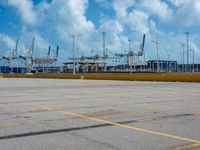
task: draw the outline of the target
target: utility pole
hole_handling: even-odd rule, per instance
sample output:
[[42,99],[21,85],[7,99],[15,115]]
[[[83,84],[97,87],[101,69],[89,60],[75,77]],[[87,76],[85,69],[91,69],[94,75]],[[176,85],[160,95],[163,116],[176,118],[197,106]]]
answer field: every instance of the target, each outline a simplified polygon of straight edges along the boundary
[[80,35],[71,34],[70,37],[71,35],[73,42],[72,40],[73,44],[73,73],[75,76],[76,70],[75,57],[75,37],[82,36]]
[[182,71],[185,72],[185,44],[182,44],[183,49],[182,56],[183,54],[182,62],[183,60],[182,65],[183,63],[182,67]]
[[187,46],[187,69],[188,73],[190,71],[189,67],[190,69],[189,60],[189,34],[191,33],[187,32],[184,34],[186,34]]
[[159,45],[158,41],[153,41],[155,40],[151,41],[156,44],[157,54],[157,72],[160,72],[159,59],[159,51],[158,53],[159,49],[158,51],[159,47],[158,45]]

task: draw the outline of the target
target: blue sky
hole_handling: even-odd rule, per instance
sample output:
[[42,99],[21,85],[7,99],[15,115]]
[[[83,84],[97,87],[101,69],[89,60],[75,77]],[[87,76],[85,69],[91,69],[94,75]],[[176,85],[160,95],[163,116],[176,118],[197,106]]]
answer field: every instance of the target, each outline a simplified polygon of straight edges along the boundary
[[187,30],[191,33],[190,38],[190,48],[195,50],[195,62],[200,63],[199,37],[200,29],[200,0],[122,0],[40,0],[0,0],[0,57],[8,51],[14,48],[15,40],[19,39],[20,43],[19,48],[19,53],[26,53],[30,46],[32,37],[36,37],[36,48],[34,52],[34,56],[39,56],[46,55],[49,44],[50,45],[55,48],[58,44],[60,47],[60,63],[67,61],[67,58],[72,56],[72,40],[69,34],[80,34],[83,36],[76,38],[76,48],[80,49],[77,55],[90,55],[92,50],[96,53],[102,54],[102,37],[101,32],[106,31],[106,47],[108,48],[110,56],[115,53],[122,53],[126,50],[128,50],[128,39],[132,39],[131,47],[133,51],[138,51],[139,45],[142,39],[144,32],[147,36],[147,41],[145,47],[145,51],[147,59],[156,59],[156,55],[155,44],[150,41],[155,40],[159,40],[159,47],[160,59],[167,59],[167,55],[169,54],[171,59],[181,61],[181,57],[182,49],[181,44],[186,42],[186,38],[184,34]]

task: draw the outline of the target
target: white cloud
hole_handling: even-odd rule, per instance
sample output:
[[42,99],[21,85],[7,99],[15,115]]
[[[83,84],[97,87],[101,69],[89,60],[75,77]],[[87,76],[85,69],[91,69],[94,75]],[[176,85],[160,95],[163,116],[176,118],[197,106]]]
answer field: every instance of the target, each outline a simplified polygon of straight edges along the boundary
[[5,45],[5,47],[9,49],[14,48],[15,44],[15,43],[14,39],[7,35],[2,33],[0,33],[0,42]]
[[15,47],[15,43],[16,43],[15,39],[14,39],[8,35],[3,33],[0,33],[0,57],[9,51],[10,51]]
[[154,15],[158,16],[161,20],[166,22],[167,21],[171,20],[172,15],[173,11],[171,8],[169,8],[168,4],[166,2],[158,0],[144,0],[140,2],[139,5],[140,9],[144,10],[144,11],[150,15]]
[[127,18],[127,22],[133,31],[137,32],[138,33],[143,33],[141,34],[145,33],[148,34],[149,32],[149,27],[148,20],[149,16],[145,13],[143,11],[135,10],[133,12],[129,13]]
[[115,20],[108,20],[104,22],[100,27],[100,31],[106,31],[112,34],[118,34],[122,33],[124,29],[123,26],[119,21]]
[[[104,20],[104,22],[101,26],[100,25],[99,32],[104,31],[107,33],[106,37],[106,41],[107,45],[106,43],[107,46],[106,46],[109,50],[117,52],[115,51],[117,51],[125,49],[124,46],[125,45],[127,45],[128,40],[127,36],[125,36],[123,35],[124,27],[122,23],[121,24],[118,20],[112,19],[114,20]],[[98,44],[100,45],[100,49],[102,49],[101,44],[102,46],[102,38]]]
[[200,0],[194,0],[196,1],[189,0],[191,1],[185,0],[183,4],[182,2],[180,6],[179,4],[174,15],[174,22],[178,25],[187,27],[198,26],[200,25]]
[[37,22],[37,15],[35,11],[34,12],[34,7],[32,1],[30,0],[8,0],[8,5],[9,5],[15,8],[19,11],[20,15],[25,23],[32,24],[30,25],[35,25]]
[[88,1],[86,0],[79,0],[73,1],[75,0],[67,0],[69,1],[64,0],[55,1],[55,0],[49,4],[42,5],[43,9],[40,8],[41,15],[43,16],[44,23],[58,33],[60,38],[65,40],[69,38],[69,34],[84,34],[84,38],[89,38],[88,34],[89,35],[94,32],[95,25],[90,21],[88,20],[87,19],[85,15],[87,7],[88,7]]
[[127,11],[128,8],[132,7],[135,3],[135,1],[133,0],[113,0],[113,7],[117,15],[117,17],[126,17],[128,12]]
[[178,7],[179,6],[185,3],[186,2],[191,1],[189,0],[170,0],[171,3]]
[[[36,9],[39,14],[40,14],[38,19],[41,21],[40,28],[43,28],[43,39],[48,38],[46,39],[51,39],[54,37],[55,40],[60,43],[61,50],[60,53],[63,61],[66,61],[67,58],[72,56],[72,38],[69,36],[72,34],[81,34],[82,36],[75,39],[75,45],[77,49],[78,47],[82,50],[88,51],[92,46],[93,48],[95,44],[95,40],[94,36],[96,32],[95,27],[95,25],[91,21],[86,18],[86,11],[88,7],[88,0],[53,0],[53,1],[49,3],[45,2],[41,2],[41,3],[37,5]],[[49,34],[47,35],[52,35],[52,37],[47,37],[44,33]],[[56,43],[53,40],[54,44]]]

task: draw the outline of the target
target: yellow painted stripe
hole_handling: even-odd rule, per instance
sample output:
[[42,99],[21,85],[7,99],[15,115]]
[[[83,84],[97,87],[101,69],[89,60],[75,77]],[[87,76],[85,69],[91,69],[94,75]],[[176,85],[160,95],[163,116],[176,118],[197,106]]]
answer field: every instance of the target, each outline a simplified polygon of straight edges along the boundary
[[[192,139],[178,136],[174,135],[171,135],[169,134],[156,131],[145,129],[133,126],[127,125],[122,124],[118,123],[105,120],[99,119],[92,117],[87,116],[79,114],[71,113],[73,112],[61,111],[57,111],[64,114],[73,116],[85,119],[91,120],[97,122],[108,124],[124,128],[130,129],[132,130],[146,133],[160,136],[169,138],[178,140],[190,142],[194,143],[198,143],[200,141]],[[54,110],[52,108],[44,106],[50,110]]]
[[187,150],[192,148],[196,148],[199,147],[200,149],[200,140],[199,143],[190,144],[182,146],[177,147],[170,150]]

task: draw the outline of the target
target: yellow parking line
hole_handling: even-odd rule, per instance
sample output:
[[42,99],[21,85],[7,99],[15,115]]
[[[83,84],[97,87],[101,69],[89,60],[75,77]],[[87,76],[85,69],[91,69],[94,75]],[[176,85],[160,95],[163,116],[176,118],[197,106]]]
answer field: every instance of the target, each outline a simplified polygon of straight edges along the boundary
[[[164,110],[142,110],[144,111],[140,111],[136,112],[137,111],[131,112],[127,112],[115,113],[103,114],[89,115],[87,116],[96,117],[100,117],[115,116],[127,115],[132,114],[141,114],[149,112],[159,112]],[[47,111],[57,111],[58,113],[58,110],[52,109],[48,108],[50,107],[42,106],[38,106],[41,108],[42,108]]]
[[[11,127],[27,125],[38,124],[44,124],[48,122],[57,121],[64,121],[71,120],[79,118],[80,120],[80,117],[73,116],[75,117],[65,118],[50,119],[44,120],[37,120],[27,121],[11,124],[0,124],[0,127]],[[104,114],[90,115],[87,117],[103,117],[112,116],[110,117],[116,116],[120,116],[132,114],[142,114],[148,112],[159,112],[163,110],[143,110],[145,111],[135,112],[130,112],[116,113]],[[133,121],[139,122],[143,122],[157,120],[167,119],[176,118],[172,116],[173,117],[168,116],[170,117],[161,117],[157,116],[159,117],[153,117],[149,118],[149,117],[141,119],[137,119]],[[56,112],[61,111],[59,110],[53,109],[55,110],[48,108],[50,107],[40,106],[39,107],[43,108],[43,111],[52,111]],[[194,115],[200,115],[200,113],[194,113]]]
[[[0,124],[0,127],[12,127],[25,125],[29,125],[36,124],[45,123],[51,121],[60,121],[65,120],[63,121],[70,120],[76,119],[81,117],[71,117],[69,118],[64,118],[52,119],[44,120],[28,121],[22,122],[11,124]],[[158,111],[154,110],[155,111],[151,110],[144,110],[146,111],[136,112],[129,112],[117,113],[105,114],[93,115],[90,117],[99,117],[114,116],[119,116],[131,114],[142,114],[148,112],[159,112],[159,109]],[[60,110],[53,110],[42,106],[43,110],[48,111],[57,111],[57,112]]]
[[[73,116],[85,119],[91,120],[97,122],[108,124],[124,128],[130,129],[132,130],[146,133],[160,136],[169,138],[178,140],[190,142],[195,143],[199,143],[199,141],[192,139],[178,136],[174,135],[171,135],[169,134],[156,131],[145,129],[133,126],[122,124],[118,123],[105,120],[99,119],[92,117],[87,116],[79,114],[71,113],[73,112],[61,111],[57,111],[64,114]],[[50,110],[54,110],[52,108],[44,106]]]
[[[64,121],[76,119],[83,119],[83,118],[72,116],[74,117],[66,118],[60,118],[54,119],[40,120],[26,121],[13,124],[0,124],[0,127],[12,127],[17,126],[28,125],[37,124],[41,124],[54,121]],[[112,116],[110,117],[117,116],[121,116],[129,114],[140,114],[145,113],[145,111],[143,112],[130,112],[120,113],[122,114],[118,113],[114,114],[114,113],[112,114],[92,115],[88,117],[99,117]],[[136,119],[133,121],[137,122],[141,122],[152,121],[156,120],[171,119],[176,118],[172,116],[166,117],[161,117],[157,116],[159,117],[152,117],[150,118],[148,117],[140,119]],[[152,111],[155,112],[159,112],[157,111]],[[146,112],[148,112],[147,110]]]
[[199,143],[190,144],[182,146],[177,147],[170,150],[185,150],[193,148],[195,148],[199,147],[200,149],[200,140]]

